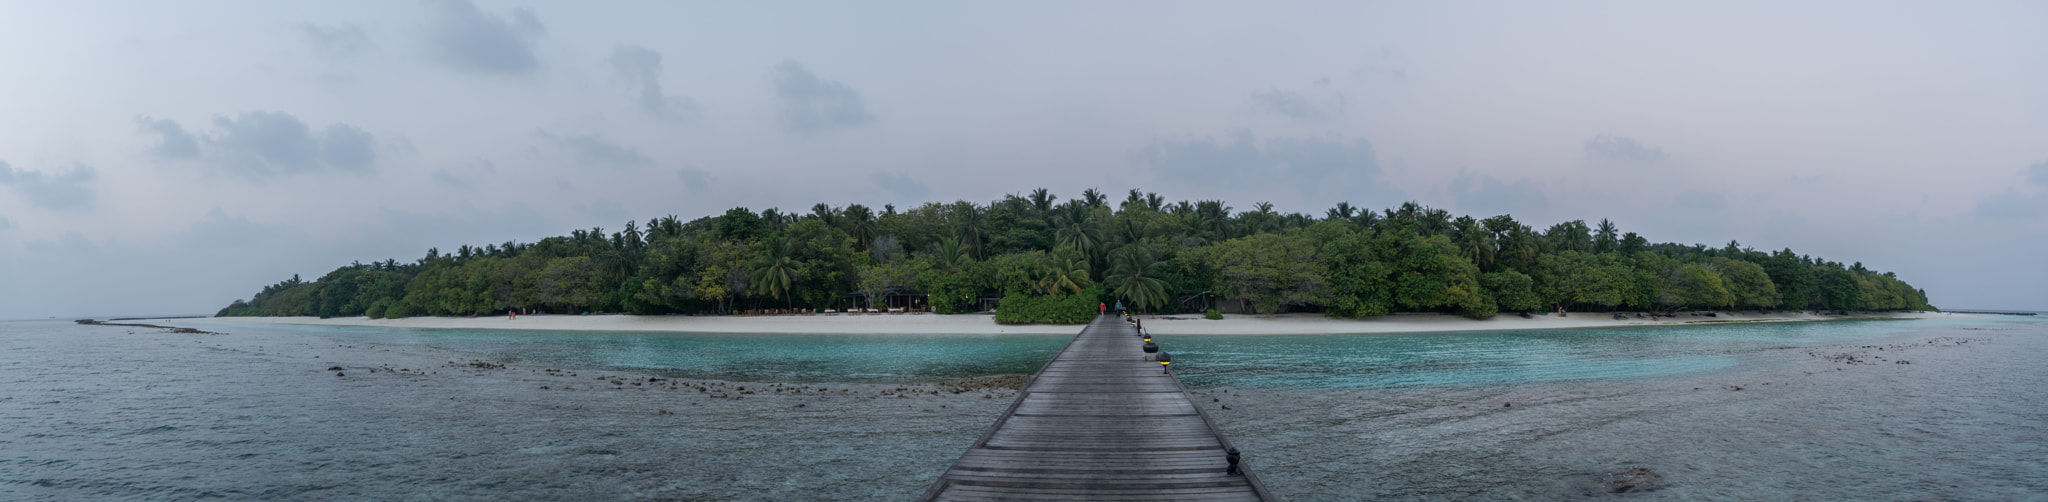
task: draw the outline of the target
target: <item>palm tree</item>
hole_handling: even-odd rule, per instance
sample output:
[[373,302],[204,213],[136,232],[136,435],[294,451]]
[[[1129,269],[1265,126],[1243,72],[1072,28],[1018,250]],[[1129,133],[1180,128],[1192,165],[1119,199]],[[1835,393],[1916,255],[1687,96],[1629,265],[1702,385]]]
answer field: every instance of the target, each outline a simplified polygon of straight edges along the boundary
[[1371,229],[1376,227],[1382,219],[1379,213],[1368,210],[1364,210],[1352,221],[1362,229]]
[[[1593,248],[1595,252],[1602,253],[1613,251],[1618,243],[1618,239],[1619,233],[1617,227],[1610,221],[1603,218],[1599,223],[1596,230]],[[1731,249],[1733,249],[1733,244],[1731,241]]]
[[1540,250],[1539,238],[1530,227],[1518,224],[1508,231],[1507,239],[1500,243],[1501,254],[1512,259],[1516,265],[1524,268],[1534,264],[1536,256]]
[[676,215],[671,214],[658,220],[659,225],[655,228],[659,228],[663,239],[682,237],[683,230],[683,224]]
[[1092,188],[1084,190],[1081,201],[1083,205],[1091,207],[1100,207],[1106,205],[1106,195],[1095,189]]
[[1052,257],[1049,264],[1042,270],[1036,284],[1041,293],[1051,295],[1079,292],[1090,285],[1086,260],[1064,254]]
[[951,238],[942,238],[938,244],[936,256],[939,268],[947,272],[957,272],[968,260],[958,240]]
[[803,266],[794,256],[794,251],[790,243],[782,237],[774,237],[766,242],[768,254],[756,261],[751,278],[751,284],[760,285],[771,298],[781,296],[788,304],[793,286],[804,274]]
[[1487,231],[1482,223],[1468,216],[1462,216],[1452,222],[1454,240],[1460,252],[1483,271],[1490,270],[1496,255],[1496,246],[1492,233]]
[[1389,209],[1385,219],[1392,220],[1400,219],[1398,220],[1416,221],[1421,215],[1425,208],[1419,204],[1413,201],[1407,201],[1396,209]]
[[1277,214],[1273,211],[1274,205],[1269,202],[1260,202],[1254,205],[1254,211],[1241,215],[1248,233],[1254,234],[1273,231],[1276,223]]
[[839,222],[839,212],[826,203],[818,203],[813,206],[811,216],[819,219],[829,227],[837,227]]
[[869,249],[874,238],[876,220],[872,211],[868,208],[859,204],[850,204],[845,209],[844,216],[851,228],[850,232],[855,239],[858,250],[864,251]]
[[1118,250],[1114,255],[1110,274],[1105,277],[1105,284],[1111,288],[1111,293],[1134,307],[1149,311],[1150,307],[1162,306],[1168,301],[1165,282],[1161,279],[1163,266],[1151,254],[1136,246],[1129,246]]
[[1223,205],[1222,201],[1214,200],[1205,200],[1196,203],[1196,223],[1195,227],[1210,234],[1210,239],[1214,241],[1221,241],[1231,239],[1234,229],[1230,217],[1231,207]]
[[637,251],[643,247],[644,243],[642,232],[637,228],[637,224],[633,221],[629,220],[626,224],[625,230],[619,234],[625,247],[630,251]]
[[761,216],[763,223],[767,228],[776,231],[786,229],[790,220],[777,208],[770,208],[762,211]]
[[974,203],[962,201],[956,204],[952,213],[956,234],[962,244],[972,257],[978,259],[983,255],[982,242],[985,236],[987,222],[983,211]]
[[1120,243],[1129,244],[1138,242],[1149,236],[1151,232],[1151,225],[1137,218],[1126,218],[1119,220],[1115,227],[1115,236]]
[[1556,251],[1571,251],[1588,252],[1592,251],[1592,240],[1589,229],[1582,220],[1573,220],[1554,225],[1543,234],[1545,243]]
[[1126,200],[1119,206],[1119,211],[1129,211],[1135,209],[1144,207],[1145,201],[1142,193],[1139,189],[1133,188],[1129,190]]
[[1330,220],[1347,221],[1355,217],[1357,210],[1347,202],[1338,202],[1334,208],[1328,210],[1326,214],[1326,220]]
[[1045,188],[1038,188],[1031,192],[1028,199],[1032,208],[1040,219],[1046,218],[1048,213],[1057,197],[1053,195]]
[[1055,216],[1055,246],[1071,248],[1081,253],[1085,256],[1092,256],[1100,248],[1102,241],[1100,232],[1093,221],[1070,217],[1066,215]]
[[1444,235],[1451,230],[1451,218],[1446,210],[1425,208],[1417,219],[1417,230],[1424,235]]

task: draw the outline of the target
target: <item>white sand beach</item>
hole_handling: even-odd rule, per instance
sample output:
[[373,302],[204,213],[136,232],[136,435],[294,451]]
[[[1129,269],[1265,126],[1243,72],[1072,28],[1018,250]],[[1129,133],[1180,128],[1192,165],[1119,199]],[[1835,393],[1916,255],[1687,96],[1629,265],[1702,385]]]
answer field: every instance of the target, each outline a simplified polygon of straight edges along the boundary
[[[924,314],[737,316],[530,315],[511,319],[504,317],[418,317],[399,319],[284,317],[238,317],[177,320],[197,324],[289,324],[410,328],[725,333],[890,334],[1077,334],[1081,325],[997,325],[989,314],[940,315]],[[1329,318],[1318,314],[1227,315],[1221,320],[1207,320],[1198,315],[1139,316],[1148,330],[1159,335],[1271,335],[1400,333],[1701,324],[1735,322],[1784,322],[1836,320],[1845,316],[1820,316],[1795,313],[1758,314],[1718,312],[1716,317],[1681,315],[1675,318],[1615,320],[1611,315],[1598,313],[1573,313],[1568,316],[1540,315],[1527,319],[1511,314],[1480,321],[1437,313],[1403,313],[1377,318],[1353,320]],[[1950,316],[1946,313],[1859,313],[1847,317],[1924,318]]]

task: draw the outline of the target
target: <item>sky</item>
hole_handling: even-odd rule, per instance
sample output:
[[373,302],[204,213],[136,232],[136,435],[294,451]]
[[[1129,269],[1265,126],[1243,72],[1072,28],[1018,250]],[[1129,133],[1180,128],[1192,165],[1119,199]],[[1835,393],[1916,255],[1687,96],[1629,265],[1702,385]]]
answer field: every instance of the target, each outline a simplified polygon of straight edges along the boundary
[[1606,218],[1653,241],[1784,249],[1896,273],[1945,308],[2048,309],[2048,5],[2040,2],[566,2],[449,0],[316,2],[0,2],[0,319],[211,312],[296,273],[310,280],[351,261],[416,260],[432,247],[524,241],[673,214],[689,219],[737,207],[806,211],[814,203],[912,206],[931,200],[985,202],[1043,187],[1067,199],[1093,187],[1118,198],[1134,187],[1175,200],[1220,199],[1243,211],[1260,202],[1318,216],[1337,202],[1382,209],[1409,200],[1477,217],[1508,213],[1533,226]]

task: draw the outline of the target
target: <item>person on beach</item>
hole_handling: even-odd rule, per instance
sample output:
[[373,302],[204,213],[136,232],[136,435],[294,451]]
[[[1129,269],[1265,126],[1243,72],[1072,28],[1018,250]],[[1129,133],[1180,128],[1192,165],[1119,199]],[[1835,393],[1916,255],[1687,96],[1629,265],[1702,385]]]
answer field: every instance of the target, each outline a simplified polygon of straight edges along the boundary
[[508,309],[508,320],[516,320],[517,315],[517,311],[513,309]]

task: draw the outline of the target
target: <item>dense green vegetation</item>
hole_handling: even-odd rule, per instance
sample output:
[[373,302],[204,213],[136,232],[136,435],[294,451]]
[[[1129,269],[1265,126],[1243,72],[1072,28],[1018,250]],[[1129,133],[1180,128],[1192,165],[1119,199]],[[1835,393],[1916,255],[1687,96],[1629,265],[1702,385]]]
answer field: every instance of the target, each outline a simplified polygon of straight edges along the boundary
[[1319,312],[1338,317],[1368,317],[1400,311],[1437,311],[1484,319],[1501,311],[1737,309],[1846,310],[1930,309],[1924,293],[1887,273],[1784,251],[1760,252],[1732,242],[1721,248],[1650,242],[1607,223],[1562,222],[1539,231],[1506,215],[1474,220],[1411,203],[1376,213],[1341,203],[1322,216],[1276,213],[1268,202],[1241,213],[1219,201],[1166,203],[1159,195],[1132,190],[1120,205],[1094,189],[1066,202],[1042,189],[988,203],[930,203],[905,211],[819,204],[804,214],[741,208],[686,222],[673,216],[626,224],[622,231],[582,230],[536,242],[462,246],[450,255],[433,248],[415,262],[354,263],[308,283],[295,276],[221,310],[218,316],[448,316],[526,311],[727,314],[744,309],[868,306],[907,294],[945,314],[979,309],[984,298],[1003,296],[1002,322],[1084,322],[1099,302],[1122,301],[1136,311],[1201,312],[1221,305],[1252,313]]

